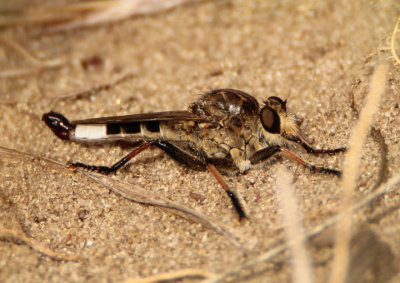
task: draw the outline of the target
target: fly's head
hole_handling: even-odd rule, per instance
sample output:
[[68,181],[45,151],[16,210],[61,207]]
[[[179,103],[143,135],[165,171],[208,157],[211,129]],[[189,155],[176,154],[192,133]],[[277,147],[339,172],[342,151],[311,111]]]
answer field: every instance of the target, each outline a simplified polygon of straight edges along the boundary
[[298,136],[299,132],[299,128],[296,122],[296,120],[293,114],[287,111],[286,106],[286,100],[284,101],[280,98],[275,96],[271,96],[264,102],[264,106],[261,108],[259,116],[261,126],[259,127],[260,139],[265,141],[268,144],[276,144],[280,145],[285,143],[293,137]]

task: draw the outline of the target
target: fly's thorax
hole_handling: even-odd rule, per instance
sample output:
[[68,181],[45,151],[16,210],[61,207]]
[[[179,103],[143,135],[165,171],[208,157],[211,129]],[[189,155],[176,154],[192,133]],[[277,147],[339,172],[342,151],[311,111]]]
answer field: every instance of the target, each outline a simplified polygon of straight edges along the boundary
[[254,134],[256,130],[254,127],[258,118],[258,116],[247,117],[247,120],[239,115],[228,115],[220,119],[217,125],[211,128],[206,128],[202,131],[200,131],[201,140],[207,140],[208,147],[209,149],[213,148],[213,151],[220,151],[228,154],[232,149],[236,149],[240,150],[244,152],[246,143]]
[[219,131],[223,137],[223,143],[232,148],[244,148],[246,137],[248,133],[248,125],[247,121],[245,121],[243,117],[237,116],[228,116],[220,122],[222,125]]
[[198,143],[208,158],[225,158],[229,155],[229,151],[231,147],[231,145],[226,144],[227,135],[226,132],[226,128],[217,126],[217,127],[210,128],[204,127],[206,128],[199,128],[195,136],[197,137]]
[[244,117],[250,115],[250,116],[257,115],[259,109],[259,105],[256,99],[248,94],[238,90],[228,89],[219,89],[208,92],[201,96],[199,100],[198,100],[189,107],[189,110],[196,115],[212,117],[224,117],[228,115],[237,116],[239,115]]

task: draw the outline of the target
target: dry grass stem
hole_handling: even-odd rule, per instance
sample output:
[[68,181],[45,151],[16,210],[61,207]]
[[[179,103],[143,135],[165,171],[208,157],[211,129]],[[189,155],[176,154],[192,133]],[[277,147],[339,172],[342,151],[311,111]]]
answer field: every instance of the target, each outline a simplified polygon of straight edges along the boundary
[[389,68],[388,64],[381,64],[376,69],[373,76],[369,93],[364,107],[361,111],[358,122],[350,139],[349,146],[349,150],[346,156],[343,179],[343,198],[342,209],[340,210],[336,233],[336,242],[334,252],[334,258],[330,280],[331,283],[337,283],[344,282],[346,278],[349,261],[349,244],[351,237],[352,213],[349,213],[352,202],[353,191],[356,186],[356,181],[359,171],[359,166],[361,157],[362,149],[369,131],[371,125],[373,121],[373,117],[378,108],[379,102],[385,88],[386,80],[386,76]]
[[40,157],[36,155],[29,153],[6,147],[0,146],[0,159],[11,161],[24,160],[42,160],[46,162],[50,167],[55,168],[59,170],[63,170],[65,172],[71,172],[71,170],[69,169],[63,164],[54,160],[43,157]]
[[[273,260],[274,258],[282,253],[288,249],[289,245],[293,244],[289,242],[286,242],[283,244],[270,245],[275,247],[256,257],[249,260],[243,264],[236,267],[230,269],[225,273],[219,274],[213,278],[207,279],[201,282],[206,283],[212,283],[221,282],[227,278],[237,276],[243,271],[251,268],[258,264]],[[387,193],[393,189],[398,188],[394,185],[400,184],[400,174],[394,176],[366,197],[362,199],[354,205],[344,212],[347,214],[352,214],[356,211],[361,209],[366,206],[377,198]],[[336,215],[326,220],[322,223],[324,224],[318,225],[311,229],[306,232],[306,239],[309,239],[321,233],[336,224],[340,217]],[[296,238],[290,241],[299,241],[300,239]]]
[[[280,205],[280,213],[282,217],[282,220],[285,231],[285,237],[287,245],[291,253],[291,260],[293,276],[293,282],[299,282],[306,283],[313,282],[312,267],[307,251],[306,247],[304,230],[302,224],[302,214],[297,204],[294,188],[291,183],[292,178],[288,171],[281,166],[276,174],[277,180],[275,187],[275,192]],[[297,241],[293,241],[293,239],[297,239]]]
[[74,19],[83,15],[86,13],[91,12],[98,10],[104,9],[108,9],[115,6],[117,1],[85,1],[87,2],[74,3],[70,3],[66,5],[46,8],[37,7],[24,10],[14,11],[13,10],[14,14],[10,13],[3,15],[0,19],[0,26],[23,25],[46,24],[50,24],[55,22],[66,21]]
[[47,24],[55,22],[64,21],[71,19],[77,16],[77,11],[70,11],[69,4],[61,7],[44,9],[40,8],[33,8],[24,10],[24,9],[6,13],[7,14],[1,14],[0,21],[0,27],[8,27],[16,25],[30,25]]
[[398,64],[400,64],[400,60],[395,48],[395,43],[396,37],[398,30],[398,29],[400,22],[400,17],[399,17],[396,23],[392,33],[391,40],[390,49],[393,57]]
[[[97,1],[90,4],[92,5],[85,8],[90,12],[84,14],[80,13],[75,16],[64,23],[58,24],[51,26],[45,30],[45,33],[53,33],[78,28],[109,23],[122,20],[130,17],[136,15],[150,14],[166,10],[193,0],[120,0],[118,1]],[[73,11],[75,10],[71,9],[69,10]]]
[[66,5],[47,8],[44,9],[39,7],[9,12],[1,15],[0,20],[0,26],[25,25],[49,24],[55,24],[45,29],[45,32],[49,33],[62,31],[82,27],[104,24],[121,20],[134,15],[140,15],[154,13],[169,9],[193,0],[116,0],[114,1],[88,1],[80,3],[71,3]]
[[236,233],[234,234],[229,231],[229,228],[220,223],[216,220],[209,217],[197,211],[172,201],[163,198],[153,193],[148,192],[147,190],[141,189],[141,185],[134,184],[115,179],[107,176],[95,173],[91,173],[80,169],[78,170],[96,182],[101,184],[116,193],[126,198],[139,203],[151,205],[175,210],[176,211],[181,212],[200,223],[212,229],[218,233],[224,236],[236,247],[240,249],[243,249],[241,242],[245,242],[245,238]]
[[26,49],[10,37],[0,36],[0,40],[7,44],[7,45],[13,49],[22,56],[28,61],[34,65],[36,65],[42,67],[57,67],[65,63],[65,61],[60,59],[50,60],[42,60],[37,58],[33,55],[29,53]]
[[[140,188],[140,186],[126,182],[121,181],[104,175],[92,173],[82,170],[76,169],[96,182],[103,185],[112,191],[126,198],[139,203],[172,209],[181,213],[200,223],[222,235],[237,248],[245,252],[244,248],[242,244],[248,240],[248,237],[229,231],[231,229],[216,220],[204,215],[199,212],[169,200],[163,198],[158,195],[149,192]],[[68,172],[73,172],[64,165],[53,160],[28,153],[0,146],[0,155],[1,159],[16,160],[26,160],[27,158],[33,160],[42,160],[55,167],[64,170]]]
[[79,89],[71,92],[69,92],[66,94],[60,94],[49,97],[50,99],[54,99],[54,103],[60,100],[72,98],[77,96],[81,96],[92,95],[99,92],[110,88],[134,76],[135,72],[131,70],[130,70],[118,75],[112,80],[103,84],[100,84],[83,89]]
[[129,279],[123,282],[126,283],[151,283],[156,282],[175,281],[180,279],[189,278],[205,278],[212,277],[215,275],[214,274],[198,269],[184,269],[182,270],[159,274],[156,275],[143,278],[133,279]]
[[64,65],[66,61],[61,59],[49,60],[42,60],[37,58],[31,54],[21,45],[11,38],[3,36],[0,36],[0,41],[6,44],[15,51],[23,57],[30,63],[34,66],[28,67],[18,68],[3,70],[0,71],[0,77],[6,78],[13,77],[28,75],[36,73],[44,69],[54,68],[58,68]]
[[0,71],[0,78],[13,78],[17,77],[26,76],[38,73],[43,68],[35,67],[29,67],[27,68],[17,68],[4,70]]
[[48,248],[43,245],[32,238],[27,236],[21,232],[1,226],[0,227],[0,238],[2,238],[24,243],[29,246],[34,250],[38,252],[55,260],[78,261],[84,260],[83,258],[78,256],[60,253],[55,252]]

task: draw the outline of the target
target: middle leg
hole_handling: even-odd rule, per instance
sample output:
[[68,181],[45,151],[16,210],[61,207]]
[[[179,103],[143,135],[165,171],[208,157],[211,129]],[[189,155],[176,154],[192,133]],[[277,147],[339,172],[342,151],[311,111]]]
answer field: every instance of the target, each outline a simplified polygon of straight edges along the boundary
[[213,175],[222,187],[226,192],[239,216],[239,220],[248,219],[236,195],[229,188],[225,182],[222,177],[213,164],[209,163],[209,162],[191,154],[168,142],[164,141],[154,141],[154,144],[163,150],[170,156],[176,160],[180,162],[189,166],[190,168],[199,170],[207,168]]

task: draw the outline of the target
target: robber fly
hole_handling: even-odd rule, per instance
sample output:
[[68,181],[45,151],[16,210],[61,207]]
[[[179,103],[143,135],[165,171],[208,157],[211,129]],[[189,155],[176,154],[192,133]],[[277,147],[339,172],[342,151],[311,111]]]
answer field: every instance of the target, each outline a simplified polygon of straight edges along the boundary
[[142,142],[132,152],[110,167],[89,165],[78,162],[70,165],[75,168],[79,167],[104,173],[110,173],[115,172],[135,156],[151,146],[157,146],[177,161],[192,169],[199,170],[209,170],[214,176],[228,195],[239,216],[239,220],[247,217],[238,199],[234,193],[227,185],[219,172],[225,175],[243,173],[250,169],[265,166],[270,161],[272,156],[280,154],[301,164],[315,172],[324,172],[339,176],[341,171],[321,166],[316,166],[302,159],[290,150],[294,144],[300,144],[307,152],[317,154],[332,154],[345,151],[345,148],[329,149],[314,149],[301,137],[299,127],[293,114],[287,111],[286,102],[278,97],[272,96],[265,101],[261,107],[254,97],[242,91],[233,89],[216,89],[204,94],[185,111],[172,111],[122,116],[104,117],[69,122],[62,114],[50,112],[43,115],[42,119],[46,124],[60,139],[78,142],[96,142],[123,141],[135,143]]

